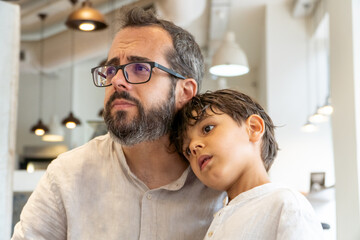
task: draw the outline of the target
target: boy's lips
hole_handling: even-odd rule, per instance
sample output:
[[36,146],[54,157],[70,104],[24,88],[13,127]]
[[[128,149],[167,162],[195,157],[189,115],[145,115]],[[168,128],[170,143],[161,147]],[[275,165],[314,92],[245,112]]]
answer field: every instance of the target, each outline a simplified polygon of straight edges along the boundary
[[212,156],[208,155],[201,155],[198,159],[198,163],[201,171],[202,169],[203,171],[203,169],[209,162],[212,158]]

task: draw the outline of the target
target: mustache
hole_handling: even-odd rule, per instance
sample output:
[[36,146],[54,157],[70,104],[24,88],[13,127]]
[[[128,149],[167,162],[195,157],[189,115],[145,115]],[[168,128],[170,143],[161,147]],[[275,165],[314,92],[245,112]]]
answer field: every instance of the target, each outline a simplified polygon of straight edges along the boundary
[[113,101],[117,99],[124,99],[130,101],[134,103],[138,106],[141,105],[138,99],[135,98],[131,96],[128,92],[123,91],[121,92],[114,92],[110,97],[106,105],[108,106],[106,107],[110,107]]

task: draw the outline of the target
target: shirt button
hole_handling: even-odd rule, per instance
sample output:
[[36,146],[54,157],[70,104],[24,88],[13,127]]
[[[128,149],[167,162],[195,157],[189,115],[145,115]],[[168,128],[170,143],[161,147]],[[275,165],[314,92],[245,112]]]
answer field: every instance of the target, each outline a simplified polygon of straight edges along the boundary
[[151,194],[147,194],[147,196],[146,196],[148,200],[151,200],[152,196]]
[[213,236],[213,232],[212,231],[208,233],[208,237],[212,237]]

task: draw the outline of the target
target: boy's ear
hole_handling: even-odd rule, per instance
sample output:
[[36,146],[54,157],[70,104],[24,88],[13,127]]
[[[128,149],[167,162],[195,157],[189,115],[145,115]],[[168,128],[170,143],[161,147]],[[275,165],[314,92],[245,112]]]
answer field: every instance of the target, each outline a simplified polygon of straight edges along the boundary
[[183,107],[190,99],[196,95],[197,91],[197,83],[194,79],[190,78],[189,79],[179,80],[177,81],[176,90],[176,108],[177,110]]
[[247,118],[246,123],[248,130],[249,136],[249,140],[252,142],[256,142],[260,140],[261,140],[265,130],[265,126],[264,121],[259,115],[255,114],[252,115]]

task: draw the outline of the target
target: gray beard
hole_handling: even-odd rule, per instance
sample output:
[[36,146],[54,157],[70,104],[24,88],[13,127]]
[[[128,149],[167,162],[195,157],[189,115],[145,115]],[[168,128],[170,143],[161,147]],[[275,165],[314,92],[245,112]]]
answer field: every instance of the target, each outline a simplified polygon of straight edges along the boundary
[[[174,87],[171,88],[168,94],[168,98],[159,106],[151,109],[146,113],[141,103],[127,92],[115,92],[109,99],[105,107],[104,115],[104,119],[110,134],[113,139],[123,145],[130,146],[143,142],[157,140],[161,137],[169,133],[175,112],[175,104]],[[133,119],[126,121],[128,113],[125,111],[118,111],[113,117],[111,114],[111,104],[114,100],[121,98],[136,104],[139,113]]]

